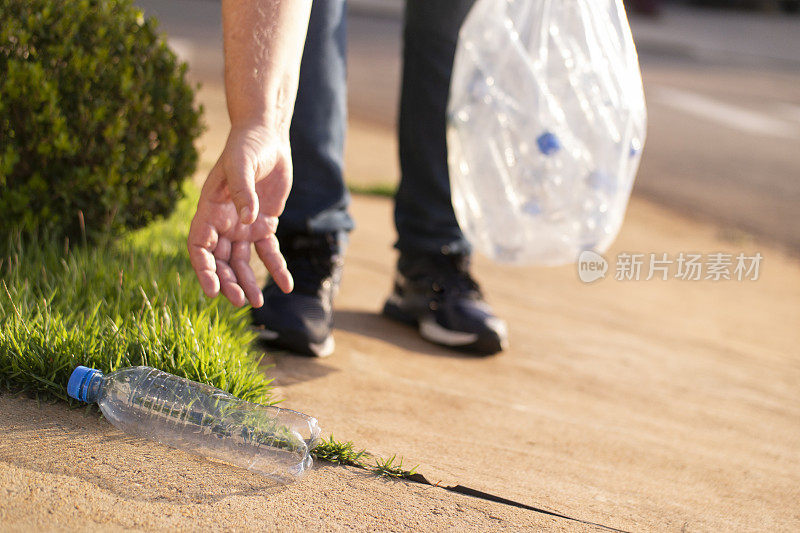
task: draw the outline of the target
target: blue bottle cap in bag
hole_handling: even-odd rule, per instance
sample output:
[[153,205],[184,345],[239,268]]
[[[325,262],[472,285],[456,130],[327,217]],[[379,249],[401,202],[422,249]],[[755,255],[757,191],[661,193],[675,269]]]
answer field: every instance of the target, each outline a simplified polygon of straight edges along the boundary
[[539,149],[542,154],[549,155],[553,154],[561,149],[561,143],[558,137],[553,132],[546,131],[539,136],[536,140]]
[[102,373],[98,370],[82,366],[77,366],[71,375],[68,382],[67,388],[67,392],[69,396],[80,401],[92,403],[96,398],[89,398],[90,390],[90,385],[97,379],[102,378]]

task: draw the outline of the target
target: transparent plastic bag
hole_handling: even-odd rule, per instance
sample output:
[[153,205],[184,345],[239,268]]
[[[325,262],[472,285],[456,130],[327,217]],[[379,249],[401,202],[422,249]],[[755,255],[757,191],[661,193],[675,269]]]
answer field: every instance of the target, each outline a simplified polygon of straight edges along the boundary
[[477,250],[496,261],[512,263],[562,264],[574,262],[582,250],[606,251],[620,229],[645,140],[646,110],[637,54],[621,0],[477,0],[461,29],[451,83],[447,135],[453,206],[461,228]]

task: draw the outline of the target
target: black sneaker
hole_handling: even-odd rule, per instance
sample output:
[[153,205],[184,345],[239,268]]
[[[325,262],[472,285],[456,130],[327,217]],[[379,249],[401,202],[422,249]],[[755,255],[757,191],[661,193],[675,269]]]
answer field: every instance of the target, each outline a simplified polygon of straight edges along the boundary
[[282,251],[294,280],[294,290],[288,294],[283,293],[271,279],[263,290],[264,306],[250,311],[259,339],[269,346],[286,350],[299,354],[317,357],[328,357],[334,350],[335,344],[332,334],[333,300],[338,290],[341,277],[346,236],[342,232],[316,235],[293,235],[283,237],[280,242]]
[[390,318],[419,327],[420,335],[428,341],[454,349],[485,355],[490,355],[502,351],[507,345],[507,327],[504,321],[495,316],[492,310],[484,300],[479,287],[469,274],[469,255],[420,255],[413,257],[401,257],[398,263],[398,270],[392,294],[385,303],[383,314]]

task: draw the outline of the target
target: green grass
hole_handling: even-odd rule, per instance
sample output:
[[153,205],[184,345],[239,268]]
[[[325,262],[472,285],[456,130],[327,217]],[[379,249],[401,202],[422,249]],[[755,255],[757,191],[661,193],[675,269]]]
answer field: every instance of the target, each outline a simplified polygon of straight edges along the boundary
[[377,183],[379,184],[370,185],[348,184],[348,189],[352,194],[361,195],[385,197],[394,197],[397,188],[396,185],[388,183]]
[[345,442],[336,441],[331,434],[328,440],[322,439],[317,445],[312,452],[315,458],[324,461],[336,464],[367,468],[366,458],[370,455],[363,449],[356,451],[353,443],[349,441]]
[[221,299],[207,300],[195,280],[185,249],[185,237],[197,195],[193,187],[172,216],[112,243],[91,247],[41,240],[35,242],[4,236],[0,246],[0,385],[8,389],[28,392],[40,397],[66,399],[66,382],[75,365],[86,365],[107,372],[127,366],[146,365],[226,390],[243,399],[264,403],[273,403],[270,381],[259,367],[260,354],[250,347],[254,337],[249,330],[246,311],[236,309]]
[[[398,461],[396,454],[386,459],[377,457],[363,449],[357,451],[353,443],[349,441],[343,442],[335,440],[331,435],[328,440],[323,439],[312,451],[312,455],[319,460],[335,464],[352,466],[369,471],[381,477],[406,478],[413,476],[416,472],[417,466],[410,469],[404,469],[402,457]],[[369,462],[370,458],[373,462]]]
[[418,465],[407,470],[403,468],[403,458],[397,459],[397,455],[394,455],[387,459],[375,458],[375,463],[371,470],[375,473],[383,477],[404,478],[413,476],[416,472]]

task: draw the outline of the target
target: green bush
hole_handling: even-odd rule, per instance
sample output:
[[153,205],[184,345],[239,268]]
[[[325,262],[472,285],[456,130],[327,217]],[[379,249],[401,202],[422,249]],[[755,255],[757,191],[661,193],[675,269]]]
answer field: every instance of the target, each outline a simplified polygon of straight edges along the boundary
[[145,225],[156,217],[169,214],[180,196],[183,179],[195,170],[197,155],[193,143],[200,132],[200,111],[193,105],[193,91],[185,79],[186,68],[157,34],[155,20],[145,18],[128,0],[0,0],[0,229],[18,229],[24,234],[76,237],[81,235],[81,212],[89,240]]

